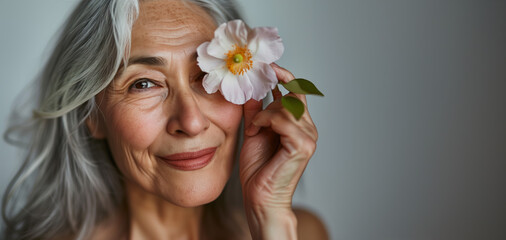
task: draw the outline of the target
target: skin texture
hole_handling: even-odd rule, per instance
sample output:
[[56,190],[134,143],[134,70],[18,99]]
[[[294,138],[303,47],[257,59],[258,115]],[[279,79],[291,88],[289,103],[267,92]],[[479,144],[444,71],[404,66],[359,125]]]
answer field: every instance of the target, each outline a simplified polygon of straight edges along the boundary
[[[111,84],[104,94],[100,107],[104,115],[105,131],[110,148],[116,163],[125,177],[136,185],[181,207],[191,207],[198,206],[213,200],[218,196],[230,175],[238,127],[241,119],[241,107],[227,102],[218,94],[209,95],[203,89],[201,82],[203,74],[196,64],[195,49],[200,43],[211,39],[215,27],[210,18],[201,9],[191,8],[177,1],[151,1],[141,5],[140,16],[133,26],[132,35],[131,59],[137,59],[141,57],[157,57],[163,60],[162,64],[151,66],[147,64],[132,64]],[[214,159],[208,166],[198,171],[181,171],[167,166],[160,158],[171,154],[196,151],[209,147],[217,147]],[[147,84],[147,88],[140,88],[143,84]]]
[[[297,185],[308,162],[315,150],[318,134],[315,126],[308,112],[305,95],[289,93],[288,95],[299,98],[306,106],[305,111],[300,120],[297,120],[281,106],[281,93],[276,87],[272,92],[274,100],[266,109],[262,110],[260,102],[250,101],[244,105],[245,131],[245,137],[240,158],[240,175],[249,227],[254,239],[297,239],[297,217],[292,208],[292,198]],[[279,81],[286,83],[296,78],[290,72],[276,64],[271,64]]]
[[[115,161],[125,179],[131,230],[130,236],[135,239],[146,235],[150,237],[159,236],[177,236],[198,230],[201,211],[201,205],[212,201],[218,197],[230,176],[239,126],[242,115],[242,107],[228,102],[218,93],[210,95],[205,92],[201,82],[203,75],[196,63],[196,47],[203,42],[211,40],[215,27],[213,21],[203,10],[195,6],[176,1],[150,1],[141,4],[140,14],[132,28],[131,61],[144,57],[156,57],[162,60],[160,64],[131,64],[113,81],[109,87],[96,97],[102,115],[98,125],[90,128],[97,138],[106,138]],[[182,171],[171,167],[162,161],[160,157],[183,152],[193,152],[210,147],[218,147],[211,162],[204,168],[193,171]],[[171,233],[157,225],[177,218],[177,220],[168,223],[176,229],[186,233],[175,232]]]
[[[294,213],[291,206],[291,200],[297,184],[316,147],[317,131],[307,111],[299,121],[282,108],[280,101],[281,94],[277,89],[273,91],[274,101],[263,111],[261,102],[251,100],[243,106],[227,102],[220,93],[207,94],[201,85],[203,74],[196,63],[196,49],[201,43],[211,40],[216,26],[210,16],[197,6],[176,0],[168,1],[160,0],[141,2],[139,16],[132,29],[131,53],[129,63],[117,76],[110,86],[96,96],[100,114],[89,118],[87,124],[94,138],[107,140],[114,160],[124,177],[127,201],[116,214],[99,226],[92,239],[198,239],[203,205],[216,199],[221,193],[231,174],[240,122],[243,117],[245,121],[245,138],[239,161],[240,175],[247,218],[253,239],[297,239],[297,218],[311,215]],[[165,163],[161,157],[176,153],[197,151],[210,147],[216,147],[216,152],[208,165],[200,169],[189,171],[178,170]],[[279,81],[287,82],[295,78],[289,72],[273,63]],[[299,98],[305,103],[305,96],[290,94]]]

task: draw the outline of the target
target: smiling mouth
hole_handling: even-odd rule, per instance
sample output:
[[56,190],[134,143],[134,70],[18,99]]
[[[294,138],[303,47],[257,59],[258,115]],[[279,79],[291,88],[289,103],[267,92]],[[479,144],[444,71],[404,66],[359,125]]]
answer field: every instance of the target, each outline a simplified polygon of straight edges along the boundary
[[212,147],[193,152],[188,152],[178,153],[162,157],[160,157],[165,163],[174,168],[179,170],[188,171],[200,169],[208,165],[211,161],[216,151],[216,147]]

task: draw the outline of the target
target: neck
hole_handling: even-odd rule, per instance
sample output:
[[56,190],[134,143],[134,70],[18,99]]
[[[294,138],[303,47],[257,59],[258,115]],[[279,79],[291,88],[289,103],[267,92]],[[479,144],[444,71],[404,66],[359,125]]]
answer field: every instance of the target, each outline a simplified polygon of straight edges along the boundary
[[148,192],[136,185],[127,181],[125,184],[128,217],[129,239],[199,239],[199,234],[203,210],[202,206],[191,208],[186,208],[177,206],[155,195]]

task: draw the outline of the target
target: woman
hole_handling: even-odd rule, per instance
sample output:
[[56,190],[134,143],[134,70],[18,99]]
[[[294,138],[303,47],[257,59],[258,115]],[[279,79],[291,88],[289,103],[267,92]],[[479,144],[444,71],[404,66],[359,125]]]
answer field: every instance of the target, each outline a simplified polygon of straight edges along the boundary
[[[291,200],[299,179],[316,147],[317,131],[307,111],[300,121],[295,120],[280,104],[281,92],[273,90],[274,101],[262,111],[262,103],[252,100],[243,105],[236,105],[226,101],[220,93],[208,94],[202,88],[203,73],[196,63],[196,47],[211,39],[218,24],[239,17],[230,1],[204,0],[185,1],[179,0],[122,1],[85,0],[80,3],[70,17],[55,50],[38,82],[39,103],[32,118],[21,126],[11,128],[10,136],[18,129],[31,132],[28,158],[4,195],[3,215],[7,224],[5,235],[9,239],[267,239],[326,238],[325,230],[318,218],[306,211],[292,209]],[[286,83],[295,77],[289,72],[273,63],[278,80]],[[305,103],[305,96],[289,93]],[[19,189],[30,189],[26,195]],[[244,118],[244,131],[240,126]],[[19,206],[17,199],[24,199]]]

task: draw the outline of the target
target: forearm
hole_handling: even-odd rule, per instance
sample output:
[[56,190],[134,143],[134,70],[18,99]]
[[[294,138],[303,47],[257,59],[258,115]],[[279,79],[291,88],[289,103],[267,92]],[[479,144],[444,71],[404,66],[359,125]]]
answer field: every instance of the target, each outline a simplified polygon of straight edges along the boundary
[[273,239],[280,240],[288,240],[297,239],[297,220],[294,213],[291,209],[272,209],[256,207],[247,207],[246,210],[250,231],[254,240],[269,240]]

